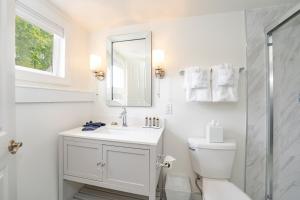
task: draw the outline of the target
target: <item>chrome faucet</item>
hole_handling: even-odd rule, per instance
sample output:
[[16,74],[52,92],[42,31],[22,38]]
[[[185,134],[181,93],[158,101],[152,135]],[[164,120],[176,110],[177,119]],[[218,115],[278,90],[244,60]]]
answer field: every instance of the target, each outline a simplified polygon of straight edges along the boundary
[[122,125],[123,127],[127,127],[127,111],[125,107],[121,108],[124,110],[120,113],[120,117],[122,120]]

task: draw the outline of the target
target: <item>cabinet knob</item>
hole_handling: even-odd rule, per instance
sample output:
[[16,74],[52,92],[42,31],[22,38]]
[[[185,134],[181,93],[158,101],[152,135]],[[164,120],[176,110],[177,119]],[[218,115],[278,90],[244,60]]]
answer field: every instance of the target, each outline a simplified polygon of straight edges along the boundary
[[101,166],[100,165],[102,166],[102,163],[100,161],[99,163],[98,161],[97,166]]
[[104,167],[106,164],[103,162],[102,161],[101,167]]

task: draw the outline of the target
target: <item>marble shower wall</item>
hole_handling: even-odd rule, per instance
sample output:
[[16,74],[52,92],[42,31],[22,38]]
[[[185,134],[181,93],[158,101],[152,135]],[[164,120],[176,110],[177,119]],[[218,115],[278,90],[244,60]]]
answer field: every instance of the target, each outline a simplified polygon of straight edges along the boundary
[[290,6],[277,6],[275,7],[263,8],[251,10],[246,10],[247,59],[248,85],[248,89],[247,94],[248,98],[247,107],[247,135],[246,168],[245,172],[246,174],[246,180],[245,185],[247,194],[254,200],[264,200],[265,198],[266,159],[266,141],[267,137],[266,114],[266,71],[265,37],[264,30],[273,20],[286,12]]

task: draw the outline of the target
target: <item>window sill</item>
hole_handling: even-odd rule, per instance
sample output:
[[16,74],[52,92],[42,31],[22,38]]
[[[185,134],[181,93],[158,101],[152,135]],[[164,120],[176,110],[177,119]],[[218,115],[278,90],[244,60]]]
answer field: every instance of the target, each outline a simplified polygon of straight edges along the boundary
[[64,90],[49,88],[35,87],[31,87],[27,86],[18,85],[16,86],[15,95],[15,101],[17,104],[28,103],[53,103],[74,102],[94,102],[96,98],[96,93],[87,91]]
[[15,72],[17,85],[19,83],[25,84],[26,86],[26,82],[30,85],[33,83],[39,85],[47,84],[48,85],[53,85],[70,86],[70,79],[67,77],[62,77],[56,76],[48,72],[46,72],[35,70],[27,69],[22,67],[16,66],[15,67]]

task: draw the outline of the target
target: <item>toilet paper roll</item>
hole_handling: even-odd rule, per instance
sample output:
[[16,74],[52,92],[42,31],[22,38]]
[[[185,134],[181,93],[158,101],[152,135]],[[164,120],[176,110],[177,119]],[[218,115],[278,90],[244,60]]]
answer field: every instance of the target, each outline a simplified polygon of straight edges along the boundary
[[169,155],[165,156],[164,160],[163,164],[164,162],[164,167],[167,168],[171,169],[173,165],[173,161],[174,162],[177,160],[175,158]]

